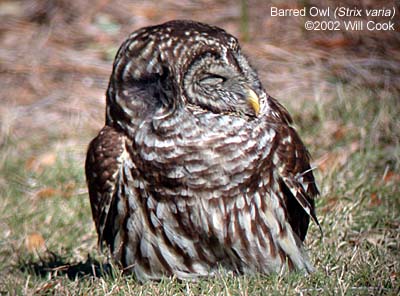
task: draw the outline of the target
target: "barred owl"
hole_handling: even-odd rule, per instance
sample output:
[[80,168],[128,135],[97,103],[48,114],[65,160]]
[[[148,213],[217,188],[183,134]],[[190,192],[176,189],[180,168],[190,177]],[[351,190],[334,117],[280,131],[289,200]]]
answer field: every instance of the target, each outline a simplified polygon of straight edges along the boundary
[[172,21],[160,25],[144,28],[132,33],[121,46],[116,56],[106,96],[106,121],[104,127],[89,145],[85,167],[92,211],[100,246],[105,244],[124,271],[133,273],[139,281],[156,280],[166,276],[175,276],[180,279],[194,279],[215,274],[219,270],[241,274],[246,273],[269,273],[295,269],[308,273],[313,270],[303,246],[310,218],[318,224],[314,209],[314,199],[318,193],[309,163],[309,154],[293,127],[291,117],[281,104],[266,93],[255,71],[242,53],[236,38],[217,27],[190,21]]

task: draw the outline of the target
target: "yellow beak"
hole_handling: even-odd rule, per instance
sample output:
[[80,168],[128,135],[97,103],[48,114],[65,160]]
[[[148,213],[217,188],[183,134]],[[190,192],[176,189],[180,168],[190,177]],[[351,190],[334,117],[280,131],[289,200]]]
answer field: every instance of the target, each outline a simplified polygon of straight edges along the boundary
[[260,110],[259,99],[258,95],[251,89],[249,88],[247,88],[247,93],[248,91],[247,97],[247,101],[254,111],[256,116],[258,116]]

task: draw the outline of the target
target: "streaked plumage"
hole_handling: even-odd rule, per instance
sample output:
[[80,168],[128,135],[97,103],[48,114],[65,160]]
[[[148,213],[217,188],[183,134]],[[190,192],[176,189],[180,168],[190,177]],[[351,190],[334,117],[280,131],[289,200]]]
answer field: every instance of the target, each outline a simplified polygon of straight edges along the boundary
[[133,272],[140,281],[174,275],[182,279],[191,279],[212,274],[219,268],[239,273],[265,273],[278,272],[286,266],[311,272],[313,268],[302,246],[311,216],[316,221],[314,210],[314,199],[318,192],[309,163],[309,155],[298,135],[291,125],[291,119],[285,108],[265,93],[256,73],[243,55],[236,39],[221,29],[190,21],[173,21],[160,25],[141,29],[133,33],[122,45],[117,54],[107,93],[106,124],[89,146],[86,164],[86,174],[93,216],[100,243],[108,246],[114,258],[127,272]]

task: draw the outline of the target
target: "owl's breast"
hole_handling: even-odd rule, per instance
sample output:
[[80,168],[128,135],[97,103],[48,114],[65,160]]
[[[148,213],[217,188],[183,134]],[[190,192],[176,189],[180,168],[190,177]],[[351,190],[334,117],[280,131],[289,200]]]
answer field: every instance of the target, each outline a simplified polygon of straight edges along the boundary
[[149,189],[162,197],[173,195],[195,196],[203,195],[207,197],[232,196],[240,194],[251,184],[257,183],[265,169],[267,157],[270,151],[272,139],[275,135],[274,129],[268,128],[264,120],[250,121],[235,116],[210,113],[197,113],[182,112],[174,116],[142,124],[135,134],[132,150],[132,158]]

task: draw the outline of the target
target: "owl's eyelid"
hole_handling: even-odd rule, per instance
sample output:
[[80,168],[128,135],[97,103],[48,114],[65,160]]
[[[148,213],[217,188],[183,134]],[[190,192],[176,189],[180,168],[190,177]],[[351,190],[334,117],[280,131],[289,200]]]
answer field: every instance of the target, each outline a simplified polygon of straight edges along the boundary
[[202,76],[199,80],[200,83],[210,83],[214,84],[226,82],[227,78],[218,74],[208,72],[203,75]]

